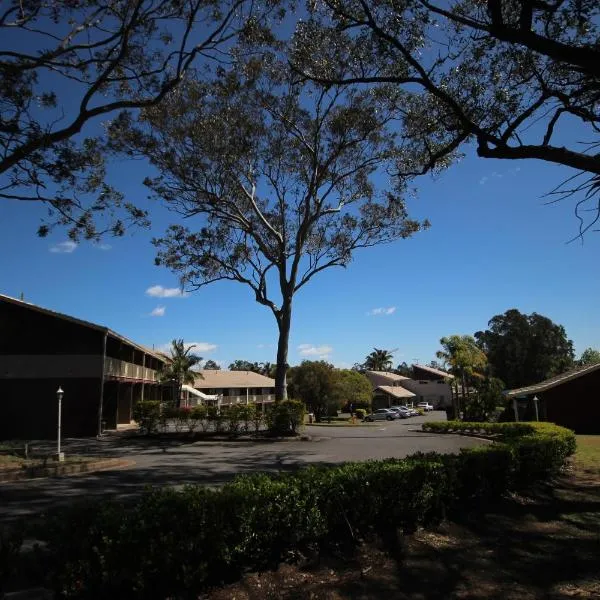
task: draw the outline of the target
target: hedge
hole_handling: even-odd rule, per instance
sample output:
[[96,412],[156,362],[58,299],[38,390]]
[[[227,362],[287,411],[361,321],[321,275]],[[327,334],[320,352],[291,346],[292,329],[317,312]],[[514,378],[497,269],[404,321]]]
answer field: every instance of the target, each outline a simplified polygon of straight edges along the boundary
[[[560,427],[538,424],[500,424],[501,442],[462,451],[458,455],[417,454],[407,458],[344,464],[336,467],[312,466],[290,474],[258,474],[239,477],[216,491],[202,486],[189,486],[179,490],[168,488],[149,490],[131,507],[110,500],[79,505],[48,517],[34,535],[43,542],[40,559],[48,568],[50,583],[58,597],[89,598],[123,597],[132,598],[196,598],[206,587],[237,578],[243,571],[269,568],[299,552],[315,553],[321,549],[353,544],[370,532],[384,536],[401,531],[410,532],[489,499],[498,498],[507,491],[545,477],[556,470],[574,449],[574,434]],[[467,425],[482,431],[487,424],[425,424],[428,431],[456,431]]]

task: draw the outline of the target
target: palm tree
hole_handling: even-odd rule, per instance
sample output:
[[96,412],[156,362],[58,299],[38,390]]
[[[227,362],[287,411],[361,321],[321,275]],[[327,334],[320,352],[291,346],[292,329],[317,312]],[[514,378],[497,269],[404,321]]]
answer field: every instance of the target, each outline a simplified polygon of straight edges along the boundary
[[170,351],[171,355],[169,361],[160,373],[160,379],[164,382],[172,382],[177,391],[176,399],[174,403],[178,406],[181,398],[182,386],[186,384],[193,384],[197,376],[202,377],[200,373],[194,371],[191,369],[202,361],[202,357],[190,352],[196,346],[192,344],[186,346],[183,339],[173,339]]
[[390,370],[392,367],[392,361],[393,357],[392,352],[387,350],[374,348],[374,351],[369,354],[366,358],[364,365],[367,370],[378,371]]
[[462,399],[465,400],[466,396],[466,378],[480,377],[487,364],[487,358],[484,352],[478,347],[474,338],[468,335],[451,335],[440,340],[443,350],[436,352],[436,357],[443,360],[444,364],[448,366],[448,370],[455,376],[456,406],[457,416],[460,410],[458,402],[458,381],[460,378],[462,390]]

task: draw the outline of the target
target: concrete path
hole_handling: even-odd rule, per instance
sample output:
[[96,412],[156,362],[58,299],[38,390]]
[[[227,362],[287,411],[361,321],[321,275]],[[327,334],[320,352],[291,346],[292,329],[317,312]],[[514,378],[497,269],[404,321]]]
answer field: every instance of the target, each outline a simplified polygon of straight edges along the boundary
[[128,458],[136,463],[123,470],[102,471],[89,474],[0,484],[0,522],[37,514],[51,508],[66,505],[77,499],[111,496],[127,499],[139,494],[146,486],[180,485],[194,483],[218,485],[241,473],[292,469],[311,463],[333,464],[349,461],[401,457],[421,451],[456,452],[463,447],[472,447],[486,442],[473,438],[450,435],[427,434],[417,431],[423,421],[446,418],[444,413],[434,413],[427,416],[398,421],[377,423],[366,427],[307,427],[306,432],[312,437],[311,441],[209,442],[176,442],[159,445],[141,438],[110,437],[105,441],[87,440],[70,440],[65,445],[65,451]]

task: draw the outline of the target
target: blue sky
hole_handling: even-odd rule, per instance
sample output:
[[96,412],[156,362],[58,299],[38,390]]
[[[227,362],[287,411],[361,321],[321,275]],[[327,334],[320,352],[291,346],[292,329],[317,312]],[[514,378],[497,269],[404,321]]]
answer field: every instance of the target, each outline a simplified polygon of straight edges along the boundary
[[[600,235],[591,233],[581,242],[565,243],[578,232],[572,201],[544,207],[542,195],[571,173],[565,169],[535,161],[497,161],[478,159],[468,148],[466,158],[436,179],[422,178],[416,182],[418,194],[408,205],[413,216],[430,219],[433,227],[409,240],[358,252],[349,268],[330,270],[319,275],[297,295],[290,344],[290,363],[322,357],[343,368],[361,360],[375,347],[397,349],[396,362],[431,361],[439,347],[439,337],[456,333],[469,334],[484,328],[491,317],[513,307],[527,313],[536,311],[565,326],[578,354],[589,345],[600,349],[600,322],[597,309],[600,292],[597,264]],[[151,231],[131,231],[122,239],[106,239],[100,246],[85,241],[76,246],[69,244],[64,231],[57,231],[45,240],[34,235],[45,210],[33,204],[2,201],[0,205],[0,292],[17,297],[22,293],[28,301],[107,326],[145,345],[163,346],[176,337],[197,343],[200,355],[227,365],[236,358],[274,362],[277,330],[271,312],[254,302],[249,290],[237,283],[215,283],[185,297],[178,296],[176,276],[154,265],[151,238],[162,233],[172,218],[159,204],[152,204],[153,222]],[[113,166],[113,182],[133,201],[144,201],[148,192],[140,183],[147,172],[143,162],[126,161]]]

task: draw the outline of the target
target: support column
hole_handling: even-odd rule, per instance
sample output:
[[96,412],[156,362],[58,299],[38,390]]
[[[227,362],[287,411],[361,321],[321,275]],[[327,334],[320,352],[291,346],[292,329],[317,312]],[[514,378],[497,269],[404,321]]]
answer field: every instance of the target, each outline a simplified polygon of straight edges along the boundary
[[519,422],[518,407],[518,405],[516,397],[514,398],[513,399],[513,409],[516,423],[517,422]]

